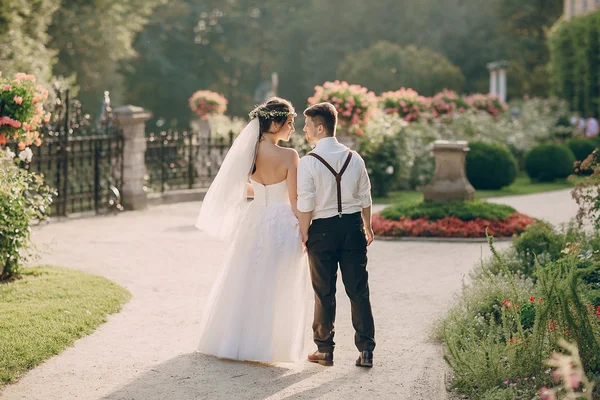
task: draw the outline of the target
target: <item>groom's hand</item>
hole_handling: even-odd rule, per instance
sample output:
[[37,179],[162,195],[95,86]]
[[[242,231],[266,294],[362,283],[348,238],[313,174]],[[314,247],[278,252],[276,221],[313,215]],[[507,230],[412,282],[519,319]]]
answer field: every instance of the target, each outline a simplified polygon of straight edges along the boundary
[[374,238],[374,232],[372,228],[366,228],[365,231],[365,233],[367,241],[367,246],[368,246],[373,242]]

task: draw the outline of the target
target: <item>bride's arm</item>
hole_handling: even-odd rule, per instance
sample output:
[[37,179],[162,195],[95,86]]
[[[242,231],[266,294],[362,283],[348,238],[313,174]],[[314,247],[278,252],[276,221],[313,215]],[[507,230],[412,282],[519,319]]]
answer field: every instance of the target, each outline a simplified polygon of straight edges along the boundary
[[294,150],[290,150],[290,159],[288,167],[287,176],[286,180],[287,184],[289,198],[292,209],[297,218],[298,217],[297,200],[298,196],[297,191],[297,169],[299,161],[299,157],[297,152]]

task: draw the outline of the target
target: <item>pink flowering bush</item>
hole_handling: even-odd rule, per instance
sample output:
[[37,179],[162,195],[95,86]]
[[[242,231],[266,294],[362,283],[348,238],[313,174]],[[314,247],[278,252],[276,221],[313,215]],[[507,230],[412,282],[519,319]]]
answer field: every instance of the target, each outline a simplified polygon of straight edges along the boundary
[[316,86],[314,95],[308,99],[308,104],[312,105],[323,102],[330,102],[335,106],[339,114],[338,120],[342,128],[347,128],[353,133],[360,136],[364,134],[364,129],[369,117],[375,109],[377,99],[374,93],[359,85],[351,85],[344,81],[341,82],[337,80],[333,82],[326,82],[321,86]]
[[502,112],[506,110],[506,105],[501,103],[501,102],[497,97],[489,95],[481,94],[474,94],[468,97],[467,96],[467,101],[473,109],[482,111],[486,112],[495,117],[499,116]]
[[12,79],[8,78],[2,77],[0,71],[0,146],[4,146],[10,139],[18,142],[19,150],[23,151],[27,147],[33,144],[40,146],[41,142],[40,135],[37,130],[43,121],[49,121],[50,115],[44,113],[43,104],[48,99],[48,91],[38,85],[35,85],[36,76],[20,73],[16,74]]
[[203,119],[206,120],[213,116],[224,114],[227,108],[228,101],[223,95],[209,90],[198,90],[189,99],[189,104],[192,111]]
[[397,114],[407,122],[419,121],[423,112],[427,110],[430,101],[424,97],[419,95],[417,92],[411,89],[401,88],[400,90],[392,92],[386,92],[381,95],[379,101],[379,105],[385,114]]
[[470,108],[469,103],[465,99],[458,95],[453,91],[445,89],[443,91],[435,95],[430,101],[430,110],[433,117],[438,118],[445,115],[450,115],[456,112],[464,112]]

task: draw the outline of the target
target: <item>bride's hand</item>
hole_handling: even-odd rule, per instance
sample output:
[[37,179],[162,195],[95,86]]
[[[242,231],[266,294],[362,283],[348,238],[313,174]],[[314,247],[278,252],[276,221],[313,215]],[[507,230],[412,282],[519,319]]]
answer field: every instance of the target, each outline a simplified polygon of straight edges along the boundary
[[301,238],[303,250],[305,252],[307,252],[307,248],[306,243],[308,239],[308,236],[302,235],[302,240]]

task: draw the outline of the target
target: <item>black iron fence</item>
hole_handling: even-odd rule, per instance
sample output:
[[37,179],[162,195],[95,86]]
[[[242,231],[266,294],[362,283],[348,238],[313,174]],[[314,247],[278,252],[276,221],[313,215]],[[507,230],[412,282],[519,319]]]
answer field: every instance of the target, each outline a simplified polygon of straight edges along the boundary
[[[52,215],[65,216],[71,213],[92,211],[102,213],[112,209],[120,209],[120,194],[122,187],[123,165],[123,138],[120,130],[111,117],[109,107],[104,108],[101,120],[93,122],[89,115],[83,114],[79,101],[69,98],[69,92],[57,93],[51,111],[52,119],[40,129],[43,139],[42,145],[38,147],[32,146],[33,156],[31,163],[27,163],[23,166],[33,172],[43,174],[45,183],[56,190],[58,194],[54,199],[52,207]],[[18,155],[18,143],[8,142],[9,147]]]
[[214,178],[225,156],[233,141],[233,133],[226,139],[221,137],[217,138],[207,138],[201,137],[196,133],[189,131],[180,132],[170,130],[157,133],[147,133],[147,147],[145,155],[145,160],[147,172],[146,185],[151,191],[160,192],[176,189],[189,189],[201,187],[208,187]]

